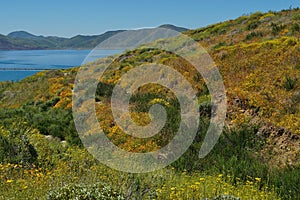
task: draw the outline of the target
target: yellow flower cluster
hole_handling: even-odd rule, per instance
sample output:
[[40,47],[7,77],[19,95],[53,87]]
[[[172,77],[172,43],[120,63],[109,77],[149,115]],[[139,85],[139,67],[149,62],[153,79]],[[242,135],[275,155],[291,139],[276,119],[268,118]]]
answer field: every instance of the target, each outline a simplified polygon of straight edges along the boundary
[[159,98],[156,98],[149,102],[149,105],[160,104],[167,106],[171,106],[169,105],[171,104],[163,99]]
[[[244,184],[238,181],[236,185],[234,186],[228,183],[232,178],[231,176],[225,176],[222,174],[215,176],[202,176],[199,174],[194,174],[192,177],[182,173],[179,180],[170,180],[173,185],[172,187],[165,186],[160,189],[155,190],[159,194],[159,199],[197,199],[214,198],[220,195],[227,195],[241,198],[242,199],[276,199],[277,197],[270,191],[265,188],[260,190],[260,186],[261,178],[257,178],[247,177],[248,181]],[[240,180],[239,178],[235,180]]]

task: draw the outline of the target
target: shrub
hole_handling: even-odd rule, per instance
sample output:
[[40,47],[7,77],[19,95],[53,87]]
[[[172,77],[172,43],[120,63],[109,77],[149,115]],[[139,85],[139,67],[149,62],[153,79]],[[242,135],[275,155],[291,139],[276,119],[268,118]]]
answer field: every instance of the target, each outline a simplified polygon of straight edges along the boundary
[[259,26],[260,22],[258,21],[253,21],[255,22],[251,22],[251,23],[247,25],[246,29],[248,30],[252,30],[257,28]]
[[23,163],[23,164],[36,162],[37,156],[38,156],[36,151],[29,141],[29,140],[26,134],[27,130],[20,126],[17,128],[13,127],[9,130],[6,132],[8,132],[8,136],[3,135],[3,130],[0,130],[0,162],[5,163]]
[[[234,130],[227,130],[223,132],[217,143],[214,148],[209,155],[199,162],[198,157],[198,151],[199,151],[209,123],[209,118],[203,118],[199,127],[201,127],[198,132],[196,137],[193,143],[187,152],[179,159],[172,165],[176,168],[183,170],[182,163],[193,163],[191,170],[211,170],[217,173],[223,173],[231,170],[233,176],[238,177],[246,177],[251,170],[256,173],[260,173],[260,170],[265,166],[261,166],[256,169],[258,163],[256,163],[252,156],[251,151],[261,148],[261,146],[264,142],[264,140],[256,135],[257,127],[252,127],[242,126],[241,128]],[[256,174],[250,174],[253,175],[258,175]]]
[[254,12],[256,13],[252,13],[250,16],[250,19],[254,19],[254,20],[258,19],[265,14],[261,13],[263,12]]
[[266,14],[262,16],[261,16],[259,20],[262,21],[263,21],[268,18],[274,17],[276,15],[274,13],[270,12]]
[[272,34],[275,35],[276,35],[287,26],[283,25],[279,25],[272,22],[271,24],[272,30]]
[[269,181],[269,185],[271,185],[275,186],[275,191],[280,195],[282,199],[299,199],[300,189],[299,181],[300,179],[300,167],[298,166],[296,167],[289,167],[283,170],[275,170],[272,174],[272,176]]
[[294,20],[300,20],[300,13],[296,13],[292,18]]
[[259,31],[257,32],[252,32],[250,33],[246,36],[245,40],[249,40],[256,37],[263,37],[263,33]]
[[296,86],[298,79],[296,78],[292,78],[288,76],[286,76],[284,84],[284,88],[288,91],[293,90]]
[[240,24],[245,22],[249,17],[249,16],[244,15],[240,17],[236,20],[237,25],[238,24]]
[[294,23],[291,29],[293,33],[296,32],[300,32],[300,27],[298,23]]
[[49,200],[99,200],[97,199],[106,200],[120,200],[125,199],[121,193],[113,189],[109,186],[101,183],[97,183],[91,186],[83,185],[78,185],[70,184],[56,190],[50,190],[47,195],[46,198]]
[[213,49],[217,49],[226,45],[226,43],[224,42],[219,42],[218,44],[213,47]]
[[10,152],[12,148],[12,146],[9,142],[8,139],[1,134],[0,135],[0,162],[3,162],[7,160],[10,156]]

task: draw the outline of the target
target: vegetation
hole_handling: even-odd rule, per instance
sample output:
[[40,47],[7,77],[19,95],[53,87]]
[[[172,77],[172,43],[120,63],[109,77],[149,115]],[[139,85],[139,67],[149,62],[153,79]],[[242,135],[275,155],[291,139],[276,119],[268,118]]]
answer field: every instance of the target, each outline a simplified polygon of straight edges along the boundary
[[[299,199],[300,162],[299,158],[300,150],[300,92],[299,76],[300,46],[298,26],[300,13],[298,9],[277,12],[256,13],[200,29],[184,32],[207,48],[215,61],[223,77],[228,99],[228,110],[225,128],[217,144],[207,157],[199,159],[198,154],[207,130],[212,108],[209,92],[204,80],[188,62],[171,53],[153,49],[138,49],[119,55],[106,71],[99,81],[95,99],[95,107],[99,123],[110,140],[115,144],[127,151],[136,152],[147,152],[156,150],[168,143],[172,139],[180,120],[180,110],[178,101],[173,93],[166,88],[155,84],[140,87],[130,100],[131,117],[137,124],[146,125],[150,120],[148,113],[150,107],[157,102],[166,108],[168,119],[163,129],[154,137],[147,139],[134,138],[126,134],[115,124],[110,107],[110,98],[113,88],[123,74],[140,64],[154,61],[172,67],[185,76],[196,92],[199,104],[200,124],[195,140],[185,154],[170,166],[155,172],[144,174],[129,174],[108,168],[93,158],[82,145],[77,135],[72,116],[72,90],[78,67],[73,69],[42,72],[16,83],[10,82],[0,83],[0,199]],[[92,65],[98,66],[100,61],[95,61]]]

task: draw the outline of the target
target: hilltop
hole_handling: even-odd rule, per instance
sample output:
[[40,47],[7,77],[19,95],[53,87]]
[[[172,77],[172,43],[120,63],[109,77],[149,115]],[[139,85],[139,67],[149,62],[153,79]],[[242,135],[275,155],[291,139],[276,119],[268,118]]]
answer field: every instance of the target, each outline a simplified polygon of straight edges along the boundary
[[7,36],[7,37],[12,38],[20,38],[24,39],[28,38],[26,39],[30,39],[42,37],[44,36],[37,36],[32,34],[25,31],[16,31],[9,33]]
[[[175,172],[177,180],[185,180],[180,184],[173,179],[169,182],[154,176],[155,182],[144,176],[130,179],[147,182],[148,187],[140,190],[135,184],[122,186],[128,198],[132,197],[132,187],[137,187],[136,192],[144,193],[153,198],[191,198],[179,190],[181,187],[200,198],[201,194],[193,191],[202,191],[203,182],[209,183],[203,191],[212,195],[228,193],[241,196],[246,199],[255,195],[257,199],[272,199],[276,198],[295,199],[299,196],[300,141],[300,9],[292,9],[279,12],[255,13],[194,30],[188,30],[183,33],[191,37],[205,47],[215,62],[223,78],[226,89],[228,107],[226,126],[220,139],[213,150],[206,158],[199,160],[197,154],[206,131],[211,113],[210,95],[203,79],[189,63],[177,56],[161,50],[147,49],[135,49],[118,56],[99,81],[96,95],[95,106],[99,123],[111,141],[125,150],[133,152],[145,152],[154,151],[165,145],[173,136],[173,131],[177,130],[179,108],[175,97],[165,88],[155,85],[148,88],[143,88],[133,97],[131,106],[132,118],[141,125],[149,123],[148,108],[157,102],[165,106],[170,119],[159,135],[146,140],[134,138],[125,134],[114,122],[110,107],[110,96],[115,85],[123,74],[141,64],[155,62],[173,67],[187,78],[196,90],[200,106],[201,124],[194,143],[184,155],[163,173]],[[0,114],[3,137],[7,137],[9,130],[13,133],[18,126],[26,130],[38,153],[45,157],[27,156],[28,162],[32,162],[29,158],[42,161],[62,173],[59,169],[70,165],[77,169],[86,170],[77,166],[80,161],[83,166],[99,173],[109,171],[93,163],[81,148],[81,143],[77,135],[72,117],[72,92],[78,67],[70,69],[40,72],[19,82],[6,82],[0,84]],[[42,135],[52,135],[53,146],[48,147]],[[66,140],[68,146],[65,150],[60,145],[60,140]],[[154,191],[150,189],[156,182],[161,189]],[[125,176],[110,171],[114,178]],[[97,67],[102,59],[89,64]],[[111,180],[112,188],[121,189],[113,186],[118,183]],[[63,188],[67,191],[73,188]],[[191,184],[188,180],[193,180]]]

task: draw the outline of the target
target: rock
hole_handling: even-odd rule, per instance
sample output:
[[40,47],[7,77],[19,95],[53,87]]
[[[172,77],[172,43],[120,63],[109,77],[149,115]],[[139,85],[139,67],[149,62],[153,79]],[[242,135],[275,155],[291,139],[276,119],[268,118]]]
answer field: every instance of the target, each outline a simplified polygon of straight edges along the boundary
[[67,143],[64,139],[63,141],[61,141],[62,146],[65,147],[66,147]]
[[48,140],[53,140],[53,136],[51,135],[45,135],[45,138]]
[[240,31],[236,30],[233,30],[227,35],[230,37],[234,35]]
[[223,50],[218,53],[218,57],[221,61],[222,60],[228,55],[228,52],[224,50]]
[[265,18],[260,21],[263,22],[267,22],[271,20],[273,18],[271,17],[265,17]]

